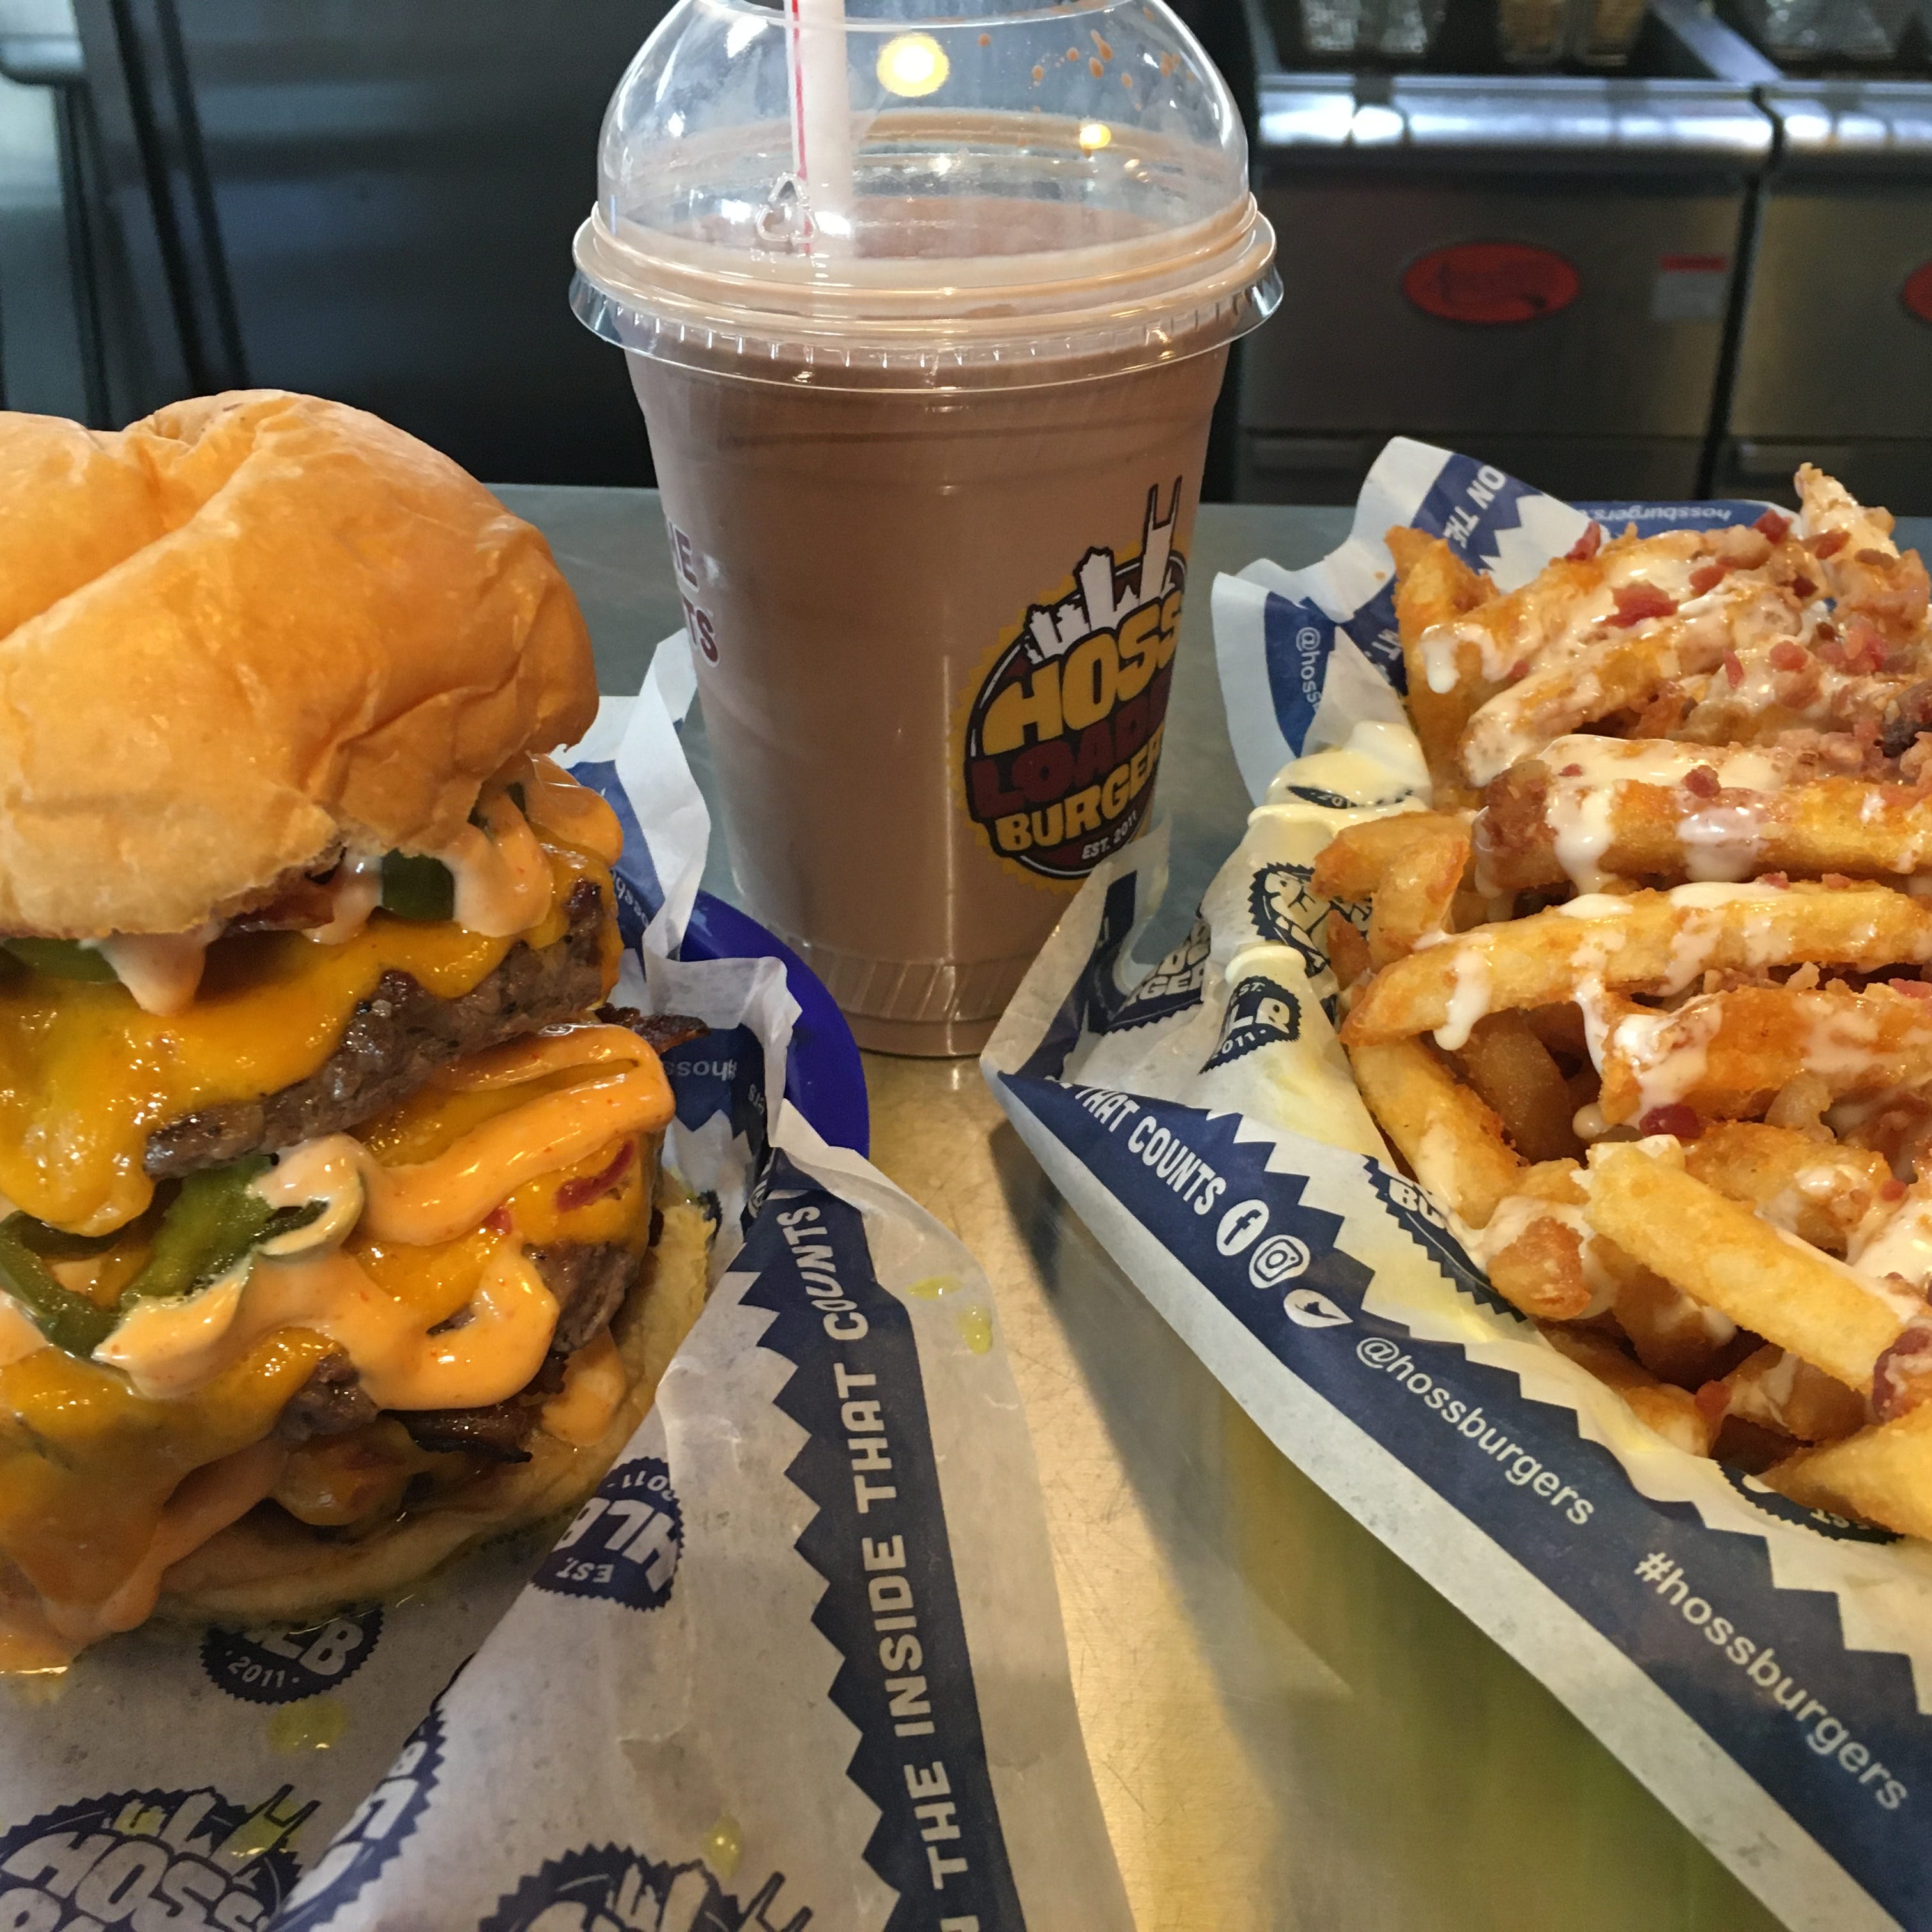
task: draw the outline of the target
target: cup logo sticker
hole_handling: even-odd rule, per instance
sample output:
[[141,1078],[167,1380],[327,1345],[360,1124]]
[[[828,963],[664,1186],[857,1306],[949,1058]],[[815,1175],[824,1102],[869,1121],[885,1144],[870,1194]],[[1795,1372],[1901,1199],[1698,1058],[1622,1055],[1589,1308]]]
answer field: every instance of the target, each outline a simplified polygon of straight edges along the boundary
[[803,1932],[814,1918],[812,1909],[780,1903],[785,1880],[782,1873],[772,1873],[746,1904],[725,1892],[702,1863],[659,1864],[627,1847],[607,1844],[570,1852],[549,1861],[501,1900],[478,1932]]
[[374,1609],[294,1630],[268,1628],[244,1631],[211,1628],[204,1635],[201,1651],[202,1666],[217,1688],[238,1699],[256,1703],[276,1705],[294,1702],[333,1690],[354,1674],[373,1653],[382,1632],[382,1612]]
[[618,1466],[586,1502],[534,1579],[538,1587],[554,1594],[604,1599],[648,1612],[668,1601],[682,1550],[682,1515],[664,1460],[647,1455]]
[[1287,988],[1265,976],[1255,975],[1243,978],[1232,990],[1224,1019],[1221,1040],[1202,1070],[1223,1066],[1271,1042],[1295,1041],[1300,1030],[1300,1007],[1296,996]]
[[82,1932],[110,1925],[221,1928],[224,1932],[253,1932],[266,1927],[294,1887],[299,1868],[287,1842],[315,1808],[291,1803],[288,1785],[252,1810],[212,1790],[119,1792],[56,1808],[0,1834],[0,1926],[46,1932]]
[[1175,478],[1163,519],[1159,488],[1150,490],[1139,553],[1118,560],[1111,549],[1090,549],[1055,599],[1030,607],[1000,650],[971,706],[964,736],[964,775],[967,807],[996,854],[1049,880],[1077,881],[1138,835],[1150,808],[1180,617],[1186,562],[1174,542],[1182,483]]

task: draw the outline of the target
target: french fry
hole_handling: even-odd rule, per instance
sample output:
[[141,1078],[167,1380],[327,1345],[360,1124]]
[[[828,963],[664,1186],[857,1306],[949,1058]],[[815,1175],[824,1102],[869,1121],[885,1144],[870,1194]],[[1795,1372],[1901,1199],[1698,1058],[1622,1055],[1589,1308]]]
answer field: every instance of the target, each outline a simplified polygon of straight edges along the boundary
[[1492,1244],[1486,1268],[1492,1287],[1522,1312],[1534,1318],[1560,1322],[1573,1320],[1589,1312],[1596,1298],[1583,1253],[1588,1232],[1576,1210],[1519,1193],[1499,1204],[1488,1228]]
[[1712,1387],[1722,1393],[1724,1414],[1735,1416],[1808,1444],[1840,1440],[1859,1430],[1869,1420],[1863,1400],[1839,1382],[1778,1348],[1766,1345],[1757,1349]]
[[1917,728],[1932,731],[1932,641],[1922,636],[1932,588],[1916,555],[1898,554],[1890,520],[1810,469],[1801,472],[1810,534],[1769,518],[1750,527],[1584,539],[1516,590],[1500,595],[1447,543],[1416,530],[1389,532],[1412,715],[1436,786],[1435,808],[1351,828],[1320,855],[1316,890],[1370,914],[1330,946],[1348,986],[1341,1034],[1364,1099],[1407,1163],[1472,1238],[1496,1291],[1671,1442],[1758,1471],[1798,1500],[1932,1538],[1932,1316],[1919,1296],[1932,1257],[1932,895],[1904,889],[1932,872],[1932,764]]
[[1409,710],[1424,750],[1438,805],[1460,802],[1466,792],[1457,760],[1458,744],[1471,716],[1496,686],[1484,676],[1480,645],[1462,644],[1454,650],[1454,682],[1446,692],[1433,688],[1422,640],[1436,627],[1451,623],[1496,598],[1494,584],[1474,571],[1446,541],[1400,526],[1388,532],[1387,539],[1397,567],[1396,619],[1406,666]]
[[1708,1378],[1722,1360],[1735,1352],[1735,1326],[1726,1318],[1712,1321],[1709,1311],[1654,1271],[1598,1235],[1598,1263],[1615,1280],[1612,1310],[1642,1365],[1660,1380],[1692,1388]]
[[1611,1340],[1590,1330],[1552,1325],[1544,1328],[1543,1334],[1557,1350],[1586,1369],[1620,1395],[1640,1420],[1676,1446],[1695,1455],[1708,1456],[1714,1436],[1714,1425],[1688,1392],[1664,1383],[1623,1354]]
[[1600,1144],[1592,1149],[1587,1220],[1598,1232],[1690,1296],[1862,1393],[1869,1390],[1874,1363],[1904,1326],[1904,1318],[1843,1264],[1811,1248],[1637,1143]]
[[1502,1120],[1506,1136],[1518,1153],[1531,1162],[1553,1161],[1580,1154],[1582,1147],[1571,1124],[1574,1112],[1564,1080],[1551,1054],[1522,1013],[1513,1012],[1493,1014],[1476,1024],[1458,1058],[1472,1085]]
[[[1582,846],[1577,884],[1593,890],[1600,874],[1676,880],[1711,876],[1710,866],[1730,861],[1731,877],[1780,871],[1796,878],[1832,874],[1892,880],[1932,862],[1932,793],[1919,785],[1832,776],[1789,784],[1799,755],[1770,745],[1738,754],[1694,742],[1564,739],[1498,774],[1489,785],[1475,829],[1484,884],[1499,892],[1560,884],[1570,877],[1558,828],[1574,818],[1576,799],[1587,791],[1605,832]],[[1570,749],[1584,745],[1617,748],[1593,751],[1575,778],[1564,779]],[[1722,788],[1714,792],[1686,788],[1684,778]]]
[[1747,986],[1694,998],[1669,1015],[1630,1016],[1611,1029],[1602,1059],[1601,1109],[1612,1124],[1635,1120],[1646,1107],[1646,1090],[1662,1070],[1668,1095],[1706,1118],[1741,1119],[1762,1114],[1788,1082],[1806,1072],[1823,1082],[1832,1100],[1920,1084],[1932,1077],[1932,998],[1910,997],[1876,984],[1861,992],[1839,986],[1800,991],[1783,986]]
[[1434,1197],[1472,1227],[1485,1226],[1499,1201],[1512,1191],[1524,1165],[1504,1139],[1500,1121],[1476,1094],[1459,1082],[1436,1052],[1419,1041],[1405,1040],[1355,1051],[1350,1057],[1363,1099],[1418,1179]]
[[1406,845],[1393,857],[1375,894],[1366,939],[1372,961],[1376,967],[1384,965],[1442,938],[1470,855],[1470,836],[1467,825],[1459,823]]
[[1525,1017],[1550,1052],[1588,1065],[1588,1038],[1580,1008],[1572,1000],[1530,1009]]
[[1468,826],[1466,815],[1452,812],[1418,811],[1394,813],[1350,826],[1337,833],[1314,861],[1310,890],[1318,897],[1354,903],[1370,898],[1381,884],[1391,863],[1410,846],[1443,832]]
[[1794,1076],[1775,1094],[1764,1114],[1765,1124],[1790,1130],[1814,1142],[1829,1142],[1834,1137],[1822,1118],[1832,1102],[1830,1088],[1821,1077],[1808,1071]]
[[1534,1198],[1580,1207],[1588,1200],[1580,1162],[1570,1158],[1540,1162],[1525,1169],[1517,1176],[1515,1192]]
[[1731,647],[1731,627],[1720,621],[1691,625],[1668,618],[1624,630],[1613,630],[1551,662],[1532,665],[1526,675],[1486,703],[1472,719],[1460,746],[1462,776],[1472,786],[1484,788],[1524,755],[1538,756],[1550,742],[1616,712],[1635,708],[1670,680],[1716,669]]
[[1756,1122],[1731,1121],[1712,1125],[1685,1149],[1686,1171],[1728,1198],[1757,1208],[1777,1226],[1786,1227],[1816,1247],[1840,1256],[1846,1252],[1850,1236],[1882,1199],[1898,1191],[1885,1159],[1874,1150],[1817,1142],[1794,1130]]
[[1356,927],[1339,908],[1330,908],[1324,926],[1330,964],[1339,985],[1346,990],[1373,969],[1367,943]]
[[[1883,888],[1795,886],[1788,889],[1679,887],[1672,893],[1646,890],[1613,902],[1618,912],[1574,917],[1561,907],[1502,924],[1486,926],[1398,961],[1376,974],[1350,1015],[1342,1036],[1352,1046],[1382,1042],[1444,1029],[1472,1024],[1486,1012],[1542,1006],[1574,998],[1578,986],[1593,981],[1615,992],[1676,991],[1705,970],[1738,970],[1811,961],[1867,970],[1932,957],[1932,903]],[[1714,898],[1720,890],[1744,896]]]
[[[1915,641],[1925,618],[1932,583],[1916,550],[1899,554],[1892,536],[1894,521],[1888,511],[1868,508],[1856,501],[1841,484],[1808,464],[1801,466],[1796,476],[1811,550],[1821,562],[1826,586],[1841,610],[1860,613],[1875,623],[1886,635],[1899,642]],[[1819,540],[1840,536],[1834,545]]]
[[1890,1422],[1866,1427],[1840,1442],[1798,1451],[1766,1471],[1762,1478],[1768,1486],[1804,1506],[1879,1524],[1907,1534],[1932,1538],[1932,1405],[1928,1403]]

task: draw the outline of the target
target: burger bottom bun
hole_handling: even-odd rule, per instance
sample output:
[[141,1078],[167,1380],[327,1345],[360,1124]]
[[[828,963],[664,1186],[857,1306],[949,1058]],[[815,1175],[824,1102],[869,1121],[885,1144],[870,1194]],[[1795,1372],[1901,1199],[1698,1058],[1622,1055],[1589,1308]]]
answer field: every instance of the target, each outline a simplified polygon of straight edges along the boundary
[[612,1332],[631,1379],[628,1391],[596,1444],[576,1448],[537,1432],[526,1462],[496,1466],[423,1510],[356,1543],[328,1540],[272,1506],[260,1507],[171,1568],[155,1614],[160,1618],[241,1626],[314,1622],[344,1607],[393,1598],[466,1551],[574,1509],[603,1478],[651,1406],[660,1378],[706,1300],[711,1224],[694,1204],[666,1202],[659,1238],[647,1253],[638,1283],[613,1321]]

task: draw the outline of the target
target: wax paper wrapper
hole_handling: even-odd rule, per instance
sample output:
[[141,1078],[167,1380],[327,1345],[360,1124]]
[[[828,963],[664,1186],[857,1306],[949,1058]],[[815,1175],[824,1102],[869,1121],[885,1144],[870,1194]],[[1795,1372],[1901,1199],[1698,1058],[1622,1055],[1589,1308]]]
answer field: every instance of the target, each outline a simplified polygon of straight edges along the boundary
[[[1090,1229],[1281,1450],[1546,1684],[1786,1923],[1820,1931],[1932,1923],[1932,1550],[1798,1506],[1643,1428],[1618,1397],[1553,1349],[1471,1267],[1424,1188],[1397,1171],[1354,1088],[1331,1024],[1336,986],[1323,949],[1327,906],[1309,890],[1312,857],[1357,809],[1428,802],[1425,768],[1394,690],[1402,672],[1384,530],[1400,521],[1442,534],[1506,588],[1525,580],[1584,531],[1586,514],[1469,459],[1403,440],[1390,445],[1368,478],[1349,540],[1306,571],[1261,563],[1214,587],[1216,643],[1232,736],[1257,808],[1182,945],[1150,969],[1133,961],[1131,944],[1165,889],[1162,848],[1150,838],[1096,869],[1024,983],[983,1057],[986,1076],[1022,1134]],[[1762,505],[1587,506],[1612,528],[1754,519]]]
[[0,1685],[0,1927],[16,1932],[487,1928],[488,1932],[802,1932],[808,1925],[942,1932],[1130,1925],[1078,1730],[1031,1449],[985,1279],[954,1239],[855,1154],[826,1144],[781,1096],[794,1004],[778,959],[684,962],[672,957],[695,896],[709,827],[676,736],[691,681],[681,636],[635,701],[610,701],[575,762],[627,821],[620,892],[628,997],[704,1018],[713,1030],[666,1057],[678,1104],[666,1162],[720,1207],[712,1294],[636,1436],[569,1525],[469,1558],[394,1602],[298,1630],[146,1628],[89,1651],[68,1673]]

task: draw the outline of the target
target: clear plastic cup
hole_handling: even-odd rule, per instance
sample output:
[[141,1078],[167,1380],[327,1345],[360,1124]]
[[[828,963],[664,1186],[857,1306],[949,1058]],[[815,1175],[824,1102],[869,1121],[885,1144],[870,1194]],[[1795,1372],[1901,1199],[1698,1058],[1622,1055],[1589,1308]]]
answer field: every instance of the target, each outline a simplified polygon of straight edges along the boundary
[[1225,86],[1187,30],[1160,0],[1128,0],[922,20],[874,10],[802,19],[740,0],[680,0],[619,85],[604,126],[598,206],[576,238],[575,311],[626,352],[650,434],[691,632],[734,872],[748,908],[813,964],[867,1046],[915,1054],[976,1052],[1078,880],[1148,822],[1208,429],[1230,344],[1279,302],[1272,234],[1248,192],[1242,125]]

